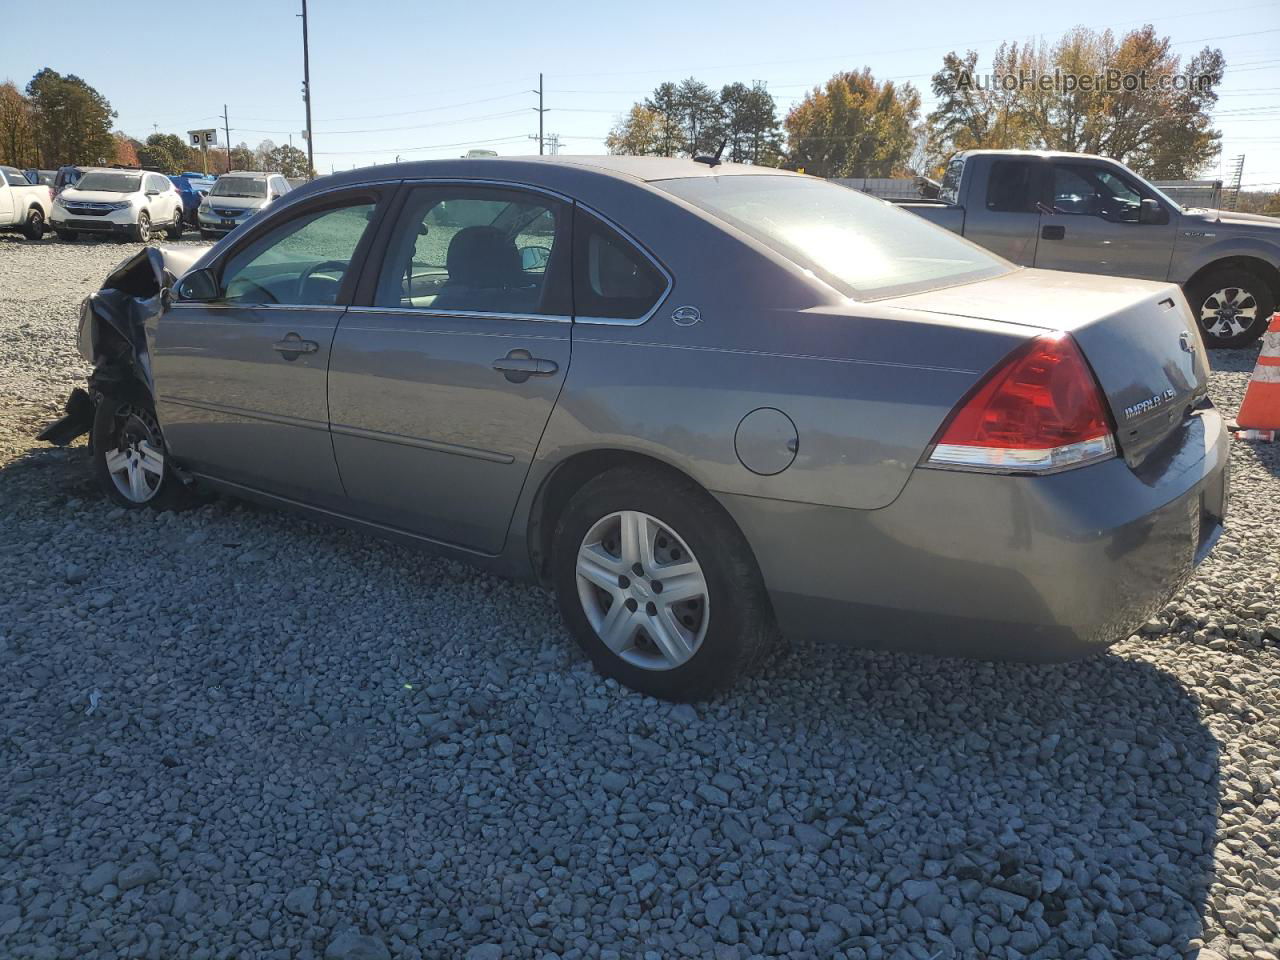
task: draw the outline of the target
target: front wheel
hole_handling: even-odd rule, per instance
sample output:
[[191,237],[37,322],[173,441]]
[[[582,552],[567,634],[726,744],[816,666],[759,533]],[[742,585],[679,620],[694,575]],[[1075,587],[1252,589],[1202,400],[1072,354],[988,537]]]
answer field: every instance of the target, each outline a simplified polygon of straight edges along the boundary
[[165,232],[169,240],[180,240],[184,229],[183,213],[183,209],[180,205],[176,210],[172,222]]
[[570,630],[599,671],[642,693],[673,701],[700,700],[724,688],[758,661],[777,632],[760,573],[744,537],[719,505],[695,484],[655,468],[625,467],[608,471],[586,484],[567,504],[557,524],[552,547],[552,574],[562,615]]
[[45,219],[42,211],[37,208],[32,208],[29,212],[27,219],[24,223],[22,230],[23,235],[30,240],[39,240],[43,238],[46,226]]
[[1236,268],[1225,268],[1213,272],[1187,286],[1186,296],[1203,334],[1206,345],[1210,347],[1241,347],[1253,342],[1265,332],[1275,308],[1275,299],[1266,282],[1248,270]]
[[150,239],[151,227],[149,215],[145,211],[139,212],[139,217],[134,229],[134,240],[145,243]]
[[185,505],[191,498],[169,464],[162,435],[153,411],[146,404],[129,402],[104,396],[96,408],[92,433],[93,467],[95,475],[107,496],[121,506],[132,509],[171,509]]

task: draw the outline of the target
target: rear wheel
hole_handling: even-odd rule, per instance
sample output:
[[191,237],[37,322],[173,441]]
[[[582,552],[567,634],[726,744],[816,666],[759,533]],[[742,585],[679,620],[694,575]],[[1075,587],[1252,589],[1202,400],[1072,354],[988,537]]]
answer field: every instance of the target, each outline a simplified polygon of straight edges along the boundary
[[184,227],[183,216],[183,208],[179,205],[175,211],[172,222],[166,230],[167,237],[172,240],[177,240],[181,239]]
[[134,229],[134,240],[145,243],[149,240],[151,231],[151,225],[149,216],[146,211],[141,211]]
[[104,397],[96,408],[92,433],[93,465],[95,475],[107,496],[121,506],[132,509],[173,509],[188,505],[194,500],[170,466],[160,429],[154,413],[148,405]]
[[1211,273],[1189,285],[1186,292],[1188,301],[1197,319],[1206,344],[1211,347],[1240,347],[1251,343],[1265,332],[1275,307],[1275,299],[1267,284],[1258,276],[1247,270],[1236,268],[1225,268]]
[[613,469],[586,484],[566,505],[553,535],[552,570],[561,612],[571,632],[599,671],[641,692],[667,700],[686,701],[704,698],[725,687],[759,660],[777,632],[759,571],[744,538],[720,506],[694,483],[651,467]]
[[30,240],[39,240],[43,238],[46,227],[45,219],[43,213],[39,208],[32,207],[22,229],[23,235]]

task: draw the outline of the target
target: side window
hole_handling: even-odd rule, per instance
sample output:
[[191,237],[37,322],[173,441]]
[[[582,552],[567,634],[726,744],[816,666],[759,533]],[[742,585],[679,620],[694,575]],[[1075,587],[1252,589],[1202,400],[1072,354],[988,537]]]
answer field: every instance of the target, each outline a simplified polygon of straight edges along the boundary
[[1096,216],[1114,222],[1138,222],[1142,197],[1136,188],[1125,179],[1104,168],[1080,164],[1054,164],[1054,198],[1055,212]]
[[585,212],[577,209],[574,233],[574,314],[580,318],[639,319],[652,310],[666,291],[668,281],[646,255],[608,226]]
[[959,192],[965,160],[961,156],[950,161],[945,172],[939,191],[939,199],[954,205],[959,204]]
[[222,271],[222,300],[238,304],[332,305],[336,303],[337,295],[355,252],[372,219],[374,204],[369,200],[305,213],[275,229],[231,257]]
[[568,207],[553,199],[516,190],[481,187],[426,187],[416,188],[407,199],[388,245],[374,299],[374,306],[453,312],[471,312],[542,316],[567,316],[570,311],[568,291]]
[[986,209],[995,212],[1037,213],[1036,163],[1023,160],[996,160],[991,167],[987,186]]

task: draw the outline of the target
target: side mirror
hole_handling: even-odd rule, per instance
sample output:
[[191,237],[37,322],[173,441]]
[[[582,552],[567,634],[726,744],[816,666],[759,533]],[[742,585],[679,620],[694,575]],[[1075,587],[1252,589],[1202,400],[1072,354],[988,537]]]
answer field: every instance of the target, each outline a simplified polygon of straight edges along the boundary
[[547,247],[541,246],[523,247],[520,252],[521,266],[522,271],[531,271],[544,270],[549,259],[551,250]]
[[192,302],[206,302],[216,300],[219,295],[218,283],[211,269],[201,268],[187,273],[179,281],[176,288],[176,296],[178,300]]
[[1158,225],[1168,223],[1169,218],[1168,213],[1155,199],[1145,198],[1141,200],[1139,215],[1139,223]]

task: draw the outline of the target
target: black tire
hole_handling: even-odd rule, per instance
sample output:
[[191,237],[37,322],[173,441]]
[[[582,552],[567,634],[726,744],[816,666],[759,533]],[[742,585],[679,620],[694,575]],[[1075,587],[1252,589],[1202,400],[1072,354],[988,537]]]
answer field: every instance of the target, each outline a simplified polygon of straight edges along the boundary
[[[131,402],[104,396],[96,408],[91,434],[92,468],[96,479],[109,499],[126,509],[183,509],[197,504],[198,500],[172,470],[154,412],[147,404]],[[158,483],[146,499],[126,496],[113,479],[108,457],[138,449],[133,445],[143,437],[163,455],[163,469]],[[151,481],[143,480],[149,488]]]
[[38,208],[34,207],[28,212],[28,217],[23,226],[22,233],[29,240],[41,240],[45,234],[46,224],[43,212]]
[[[552,543],[552,578],[563,618],[574,637],[600,672],[635,690],[665,700],[683,702],[703,699],[726,687],[758,663],[778,636],[772,610],[758,567],[743,535],[718,503],[693,482],[656,467],[619,467],[600,475],[583,486],[566,505],[557,522]],[[706,581],[705,607],[697,622],[702,629],[701,615],[708,617],[700,640],[688,659],[676,666],[656,670],[639,665],[610,650],[593,627],[580,597],[577,570],[579,552],[589,532],[619,511],[637,511],[655,519],[691,551]],[[632,650],[648,644],[642,630]],[[660,590],[653,592],[653,599],[660,599]],[[664,544],[659,530],[657,545]]]
[[170,226],[166,228],[166,235],[168,239],[175,240],[181,239],[184,229],[183,210],[180,205],[175,213],[173,222]]
[[[1265,332],[1276,307],[1274,295],[1266,282],[1250,271],[1241,268],[1228,267],[1210,272],[1187,285],[1185,293],[1192,312],[1195,316],[1205,343],[1209,348],[1230,348],[1246,346],[1256,340]],[[1252,323],[1238,333],[1223,333],[1224,324],[1212,316],[1205,316],[1217,306],[1215,295],[1224,290],[1239,292],[1234,294],[1236,302],[1254,311]]]
[[59,240],[66,242],[75,242],[78,238],[78,233],[74,231],[57,229],[55,232]]
[[151,227],[149,215],[145,210],[139,213],[139,218],[133,229],[133,239],[138,242],[146,243],[150,237]]

